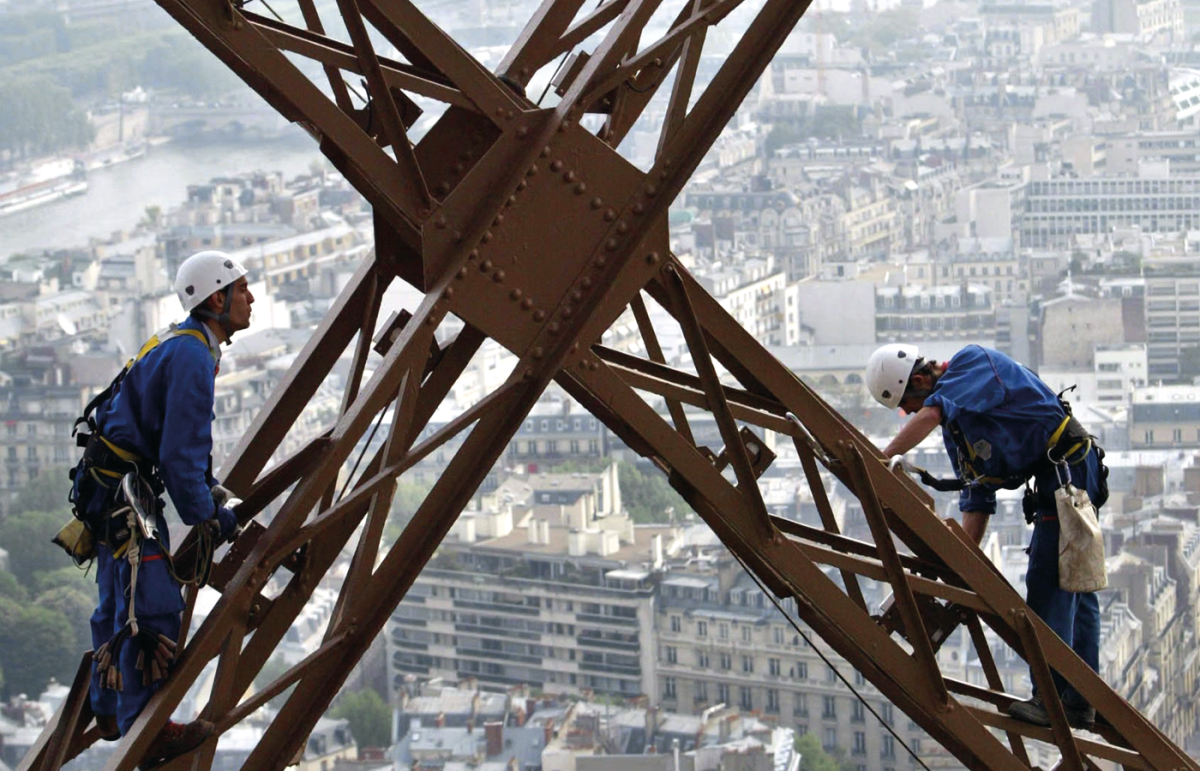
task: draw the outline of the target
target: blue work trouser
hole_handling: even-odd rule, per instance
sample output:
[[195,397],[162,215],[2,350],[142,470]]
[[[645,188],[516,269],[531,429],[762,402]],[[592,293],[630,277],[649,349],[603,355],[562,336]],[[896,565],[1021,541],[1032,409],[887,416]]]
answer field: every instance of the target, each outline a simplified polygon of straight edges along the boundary
[[[179,640],[183,602],[179,584],[170,575],[159,544],[151,539],[142,543],[142,558],[137,577],[135,611],[139,629],[161,634],[174,641]],[[135,669],[140,645],[135,638],[128,638],[121,647],[119,665],[123,680],[123,691],[118,691],[101,687],[94,663],[90,689],[91,706],[95,715],[116,716],[122,736],[128,731],[153,694],[165,681],[143,685],[143,672]],[[93,651],[108,642],[129,620],[128,600],[132,566],[124,557],[115,559],[107,546],[102,544],[97,547],[97,579],[99,603],[91,618]]]
[[[1075,593],[1059,589],[1059,524],[1056,510],[1047,502],[1039,506],[1029,550],[1028,568],[1026,574],[1027,604],[1092,670],[1098,672],[1100,621],[1099,604],[1095,592]],[[1089,476],[1098,473],[1093,451],[1087,462],[1071,466],[1072,483],[1082,489],[1089,489]],[[1066,705],[1081,707],[1088,703],[1056,672],[1052,671],[1056,689]],[[1054,488],[1050,481],[1039,476],[1040,489]],[[1034,695],[1039,690],[1030,669]]]

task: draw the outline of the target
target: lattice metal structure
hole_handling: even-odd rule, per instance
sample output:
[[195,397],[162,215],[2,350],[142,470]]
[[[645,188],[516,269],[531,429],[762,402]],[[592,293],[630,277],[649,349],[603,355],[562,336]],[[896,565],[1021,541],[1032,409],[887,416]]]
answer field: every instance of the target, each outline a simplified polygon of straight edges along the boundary
[[[732,21],[742,0],[683,0],[663,36],[643,42],[643,31],[664,0],[605,0],[589,11],[580,0],[545,0],[494,74],[483,67],[408,0],[336,0],[349,43],[327,36],[313,0],[298,0],[305,28],[252,13],[235,0],[158,0],[159,4],[287,118],[302,125],[375,209],[376,251],[357,272],[227,463],[223,476],[247,500],[238,513],[248,529],[213,572],[221,597],[185,648],[166,687],[155,695],[106,768],[130,771],[209,661],[217,660],[215,683],[202,714],[226,731],[290,686],[296,687],[243,768],[282,769],[303,749],[307,736],[550,382],[556,381],[635,451],[653,462],[739,559],[778,598],[794,598],[799,617],[935,739],[971,769],[1028,770],[1026,738],[1052,742],[1062,751],[1061,769],[1097,769],[1103,761],[1158,771],[1200,768],[1112,690],[1041,622],[958,526],[938,519],[929,497],[912,481],[888,472],[877,449],[779,362],[708,295],[668,249],[667,210],[808,5],[797,0],[764,0],[703,92],[693,93],[698,63],[710,27]],[[996,709],[1009,700],[985,640],[985,625],[1026,658],[1043,694],[1055,694],[1049,670],[1059,671],[1112,725],[1093,734],[1071,732],[1057,697],[1049,698],[1050,729],[1014,722]],[[312,592],[361,525],[353,560],[322,646],[263,690],[247,699],[246,692]],[[755,480],[774,459],[760,437],[766,429],[794,440],[825,527],[815,529],[768,515]],[[438,431],[420,438],[435,409],[488,337],[520,358],[509,379]],[[89,658],[85,657],[69,699],[20,769],[56,769],[97,739],[86,694]],[[266,464],[337,359],[348,351],[354,365],[336,425],[270,470]],[[381,556],[380,539],[398,476],[453,438],[458,445],[448,466],[397,541]],[[643,173],[614,150],[674,72],[654,165]],[[988,688],[942,676],[933,642],[958,623],[966,624],[987,677]],[[398,277],[425,292],[420,307],[384,335],[382,362],[364,378],[382,293]],[[823,465],[862,502],[875,543],[841,536],[820,479]],[[385,409],[394,414],[386,440],[344,496],[334,499],[334,482],[358,442]],[[695,368],[686,372],[666,365],[646,305],[647,296],[666,310],[682,330]],[[590,39],[599,43],[572,56],[559,72],[560,102],[544,110],[522,94],[534,74]],[[630,308],[648,351],[640,358],[606,348],[600,336]],[[859,575],[892,585],[896,611],[880,620],[868,611],[857,582]],[[721,450],[696,445],[684,405],[711,412],[725,445]],[[449,105],[425,136],[414,144],[407,133],[420,111],[410,94]],[[162,767],[210,769],[216,739]],[[435,332],[451,314],[464,324],[454,340],[439,346]],[[370,104],[355,107],[346,77],[365,78]],[[378,56],[368,27],[396,48],[406,62]],[[312,82],[293,60],[317,61],[329,83]],[[281,509],[266,528],[252,517],[280,497]],[[262,592],[276,572],[288,582],[274,598]],[[646,398],[666,398],[671,420],[661,418]],[[825,575],[822,564],[839,569],[845,589]]]

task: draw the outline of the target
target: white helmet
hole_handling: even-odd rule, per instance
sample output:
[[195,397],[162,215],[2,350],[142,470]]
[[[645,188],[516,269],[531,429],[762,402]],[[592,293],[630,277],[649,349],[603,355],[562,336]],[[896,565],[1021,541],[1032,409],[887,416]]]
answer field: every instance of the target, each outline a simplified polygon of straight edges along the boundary
[[214,293],[228,288],[241,277],[247,274],[245,267],[227,253],[219,251],[203,251],[195,254],[185,260],[179,267],[175,282],[175,290],[185,311],[190,313]]
[[885,345],[877,349],[868,360],[866,371],[866,382],[869,390],[874,398],[890,410],[899,406],[911,375],[920,357],[916,345],[898,344]]

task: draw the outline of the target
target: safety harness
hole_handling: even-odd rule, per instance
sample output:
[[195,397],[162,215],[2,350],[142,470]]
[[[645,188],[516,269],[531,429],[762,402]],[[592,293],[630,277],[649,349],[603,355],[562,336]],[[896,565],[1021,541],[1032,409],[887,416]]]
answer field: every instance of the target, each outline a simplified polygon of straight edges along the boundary
[[[979,454],[975,446],[967,440],[956,420],[946,426],[958,450],[959,478],[936,478],[923,468],[905,462],[905,469],[918,475],[924,485],[941,492],[956,492],[970,487],[985,485],[1007,489],[1016,489],[1024,485],[1026,489],[1023,502],[1026,520],[1032,522],[1037,508],[1037,493],[1029,487],[1029,480],[1041,471],[1054,469],[1083,462],[1092,448],[1096,446],[1101,462],[1105,452],[1072,413],[1070,403],[1062,397],[1076,386],[1071,386],[1058,394],[1057,398],[1065,416],[1047,441],[1043,458],[1020,474],[1008,477],[985,476],[975,469]],[[1101,483],[1106,490],[1107,469],[1101,464]]]

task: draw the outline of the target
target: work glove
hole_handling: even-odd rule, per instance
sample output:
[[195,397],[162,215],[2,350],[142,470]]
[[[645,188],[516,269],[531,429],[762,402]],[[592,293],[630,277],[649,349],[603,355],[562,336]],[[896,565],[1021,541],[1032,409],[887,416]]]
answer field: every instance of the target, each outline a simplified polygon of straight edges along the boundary
[[220,541],[231,541],[235,538],[239,531],[237,516],[231,508],[221,506],[217,510],[217,514],[216,518],[219,528],[219,537]]
[[230,506],[234,506],[229,501],[237,499],[235,494],[227,488],[219,484],[212,486],[210,491],[214,502],[217,507]]

